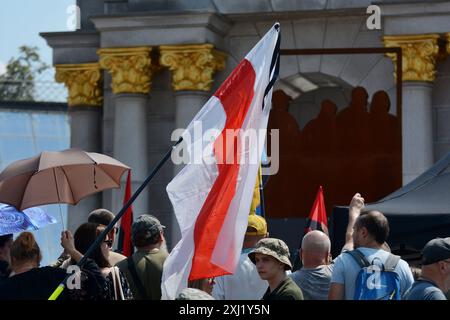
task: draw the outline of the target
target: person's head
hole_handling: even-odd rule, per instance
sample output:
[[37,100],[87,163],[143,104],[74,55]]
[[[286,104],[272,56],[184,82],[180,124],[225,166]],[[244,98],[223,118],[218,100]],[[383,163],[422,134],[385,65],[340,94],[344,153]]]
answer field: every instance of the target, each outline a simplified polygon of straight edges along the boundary
[[244,249],[249,248],[254,248],[258,241],[268,236],[267,228],[267,224],[266,220],[262,217],[255,214],[250,214],[248,217],[248,223],[247,228],[244,239],[243,247]]
[[195,288],[184,288],[175,299],[176,300],[216,300],[209,294],[208,294],[202,290]]
[[[107,226],[112,222],[115,217],[115,215],[110,211],[106,209],[102,208],[94,210],[89,214],[87,223],[88,222],[97,224]],[[108,234],[109,238],[113,241],[111,242],[114,243],[115,237],[119,229],[115,226]]]
[[333,101],[326,99],[322,101],[320,110],[319,117],[330,118],[335,116],[337,111],[337,107],[335,103]]
[[255,249],[247,255],[256,266],[258,273],[263,280],[270,280],[283,274],[288,270],[292,270],[292,265],[289,259],[290,255],[288,246],[282,240],[273,238],[264,238],[258,242]]
[[282,90],[275,90],[273,93],[272,97],[273,105],[273,109],[288,111],[290,101],[292,100],[292,97],[288,95]]
[[[83,224],[79,226],[74,235],[74,243],[75,247],[80,253],[84,255],[97,238],[105,228],[103,225],[88,222]],[[109,258],[110,246],[112,240],[107,235],[100,246],[98,246],[90,256],[97,264],[99,268],[103,268],[110,267]]]
[[197,280],[189,281],[188,286],[190,288],[195,288],[203,291],[211,295],[213,290],[213,287],[215,283],[214,278],[204,278]]
[[389,224],[387,219],[381,212],[377,211],[369,211],[361,214],[357,219],[354,226],[353,235],[354,248],[363,247],[377,247],[381,248],[386,241],[389,235]]
[[436,283],[444,293],[450,290],[450,237],[445,238],[437,238],[430,241],[426,244],[422,252],[422,272],[423,276],[432,280],[436,282]]
[[410,266],[410,269],[414,279],[416,281],[421,277],[422,271],[420,267],[414,266]]
[[23,232],[13,241],[10,252],[11,258],[11,269],[14,271],[25,263],[33,265],[34,267],[38,267],[42,259],[41,251],[32,233],[28,232]]
[[309,268],[315,268],[321,265],[325,265],[330,263],[329,258],[330,257],[331,243],[329,238],[326,234],[318,230],[314,230],[307,233],[303,238],[300,251],[300,256],[302,260],[303,266]]
[[351,106],[353,107],[357,107],[358,109],[362,109],[366,110],[367,102],[368,98],[368,94],[365,88],[361,87],[358,86],[353,89],[351,93],[352,98],[351,102]]
[[13,235],[11,234],[7,234],[5,235],[1,235],[0,238],[0,260],[6,261],[6,262],[10,263],[10,252],[13,241]]
[[380,90],[382,91],[378,91],[373,95],[371,103],[370,111],[371,113],[380,114],[386,114],[389,112],[390,106],[390,100],[388,94],[384,91]]
[[140,216],[133,222],[132,227],[132,241],[134,245],[138,248],[155,247],[160,248],[164,241],[163,229],[165,228],[156,217],[151,215],[145,214]]

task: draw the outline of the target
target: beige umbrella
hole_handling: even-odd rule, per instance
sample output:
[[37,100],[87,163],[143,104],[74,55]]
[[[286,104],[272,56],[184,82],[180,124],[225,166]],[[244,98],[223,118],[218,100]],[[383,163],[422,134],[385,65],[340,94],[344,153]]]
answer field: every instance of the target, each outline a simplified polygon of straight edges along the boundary
[[53,152],[44,152],[32,158],[17,161],[11,164],[0,173],[0,202],[9,204],[20,210],[40,205],[58,203],[76,204],[85,197],[100,191],[107,189],[120,187],[120,180],[123,173],[131,168],[108,156],[102,154],[87,152],[77,149],[68,149],[63,151]]

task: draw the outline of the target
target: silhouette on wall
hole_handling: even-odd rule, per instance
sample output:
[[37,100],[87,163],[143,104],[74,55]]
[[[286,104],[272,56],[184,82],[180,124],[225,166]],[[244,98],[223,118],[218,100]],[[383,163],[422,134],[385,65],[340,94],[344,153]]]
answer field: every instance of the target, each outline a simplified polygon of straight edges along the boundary
[[[355,192],[361,192],[368,203],[378,200],[401,186],[401,133],[398,117],[389,114],[390,103],[388,95],[383,91],[379,91],[374,94],[370,103],[370,113],[368,109],[368,93],[363,87],[357,87],[352,90],[352,97],[349,105],[337,113],[337,107],[332,100],[324,100],[321,104],[321,108],[317,117],[308,122],[301,132],[294,117],[288,112],[290,97],[280,90],[274,92],[272,110],[269,118],[268,129],[279,129],[280,145],[280,168],[277,174],[270,177],[265,188],[266,214],[272,218],[307,217],[317,189],[321,184],[324,188],[327,213],[330,214],[334,205],[347,205]],[[270,153],[270,139],[268,139],[268,149]]]

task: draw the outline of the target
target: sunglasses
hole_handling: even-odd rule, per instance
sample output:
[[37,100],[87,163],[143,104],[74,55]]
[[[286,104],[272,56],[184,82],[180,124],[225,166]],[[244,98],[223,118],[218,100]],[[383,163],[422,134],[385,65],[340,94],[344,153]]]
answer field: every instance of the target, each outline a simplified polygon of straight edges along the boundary
[[112,248],[113,242],[113,240],[107,240],[103,241],[109,248]]

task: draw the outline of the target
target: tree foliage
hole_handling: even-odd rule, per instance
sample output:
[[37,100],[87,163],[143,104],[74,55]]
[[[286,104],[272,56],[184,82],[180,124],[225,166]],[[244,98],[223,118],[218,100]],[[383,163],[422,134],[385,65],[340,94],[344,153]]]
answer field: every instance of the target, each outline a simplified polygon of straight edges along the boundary
[[35,80],[37,75],[50,67],[40,60],[37,47],[32,47],[24,45],[19,48],[20,55],[15,58],[11,58],[6,66],[6,73],[0,76],[0,100],[7,100],[12,101],[19,100],[34,101],[34,96]]

